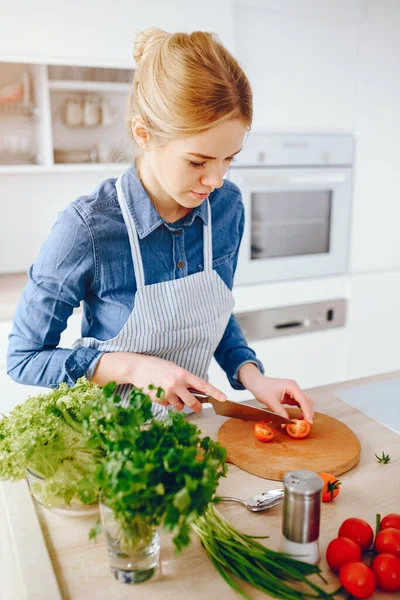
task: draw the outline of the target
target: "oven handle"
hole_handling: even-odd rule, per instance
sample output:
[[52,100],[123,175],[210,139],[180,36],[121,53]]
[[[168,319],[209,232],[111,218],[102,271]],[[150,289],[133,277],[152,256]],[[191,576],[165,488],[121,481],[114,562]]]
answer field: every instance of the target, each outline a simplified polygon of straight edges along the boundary
[[334,185],[346,183],[346,174],[324,175],[268,175],[254,174],[254,171],[253,174],[235,174],[234,182],[238,184],[263,185],[285,185],[308,184],[317,184]]

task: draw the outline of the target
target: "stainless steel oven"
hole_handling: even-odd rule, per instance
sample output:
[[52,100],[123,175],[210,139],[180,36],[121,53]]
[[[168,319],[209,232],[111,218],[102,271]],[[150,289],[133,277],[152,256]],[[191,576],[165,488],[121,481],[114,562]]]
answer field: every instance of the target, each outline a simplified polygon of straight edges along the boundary
[[245,228],[235,278],[235,285],[241,285],[338,274],[346,272],[348,263],[352,192],[353,138],[350,134],[290,134],[250,133],[242,151],[228,173],[227,178],[238,185],[242,193],[245,210]]

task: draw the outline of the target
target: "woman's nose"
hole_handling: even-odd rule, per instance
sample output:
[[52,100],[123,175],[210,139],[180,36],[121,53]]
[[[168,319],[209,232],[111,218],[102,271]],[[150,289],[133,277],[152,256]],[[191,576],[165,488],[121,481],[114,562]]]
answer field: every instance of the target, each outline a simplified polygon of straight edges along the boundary
[[224,169],[220,166],[214,166],[211,170],[206,173],[204,173],[201,179],[201,183],[206,187],[210,187],[214,189],[222,187],[223,183]]

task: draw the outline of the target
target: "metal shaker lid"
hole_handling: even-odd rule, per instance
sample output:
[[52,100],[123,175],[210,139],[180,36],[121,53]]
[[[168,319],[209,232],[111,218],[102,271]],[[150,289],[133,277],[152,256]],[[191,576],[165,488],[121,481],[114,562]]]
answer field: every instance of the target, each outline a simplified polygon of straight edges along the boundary
[[288,493],[297,494],[303,496],[311,496],[321,493],[323,486],[323,482],[320,476],[311,471],[305,470],[296,470],[285,474],[283,480],[283,484]]
[[323,487],[323,483],[321,477],[315,473],[307,470],[298,470],[287,473],[283,478],[284,494],[284,499],[282,529],[283,534],[287,539],[297,543],[309,543],[318,539],[320,522],[321,492]]

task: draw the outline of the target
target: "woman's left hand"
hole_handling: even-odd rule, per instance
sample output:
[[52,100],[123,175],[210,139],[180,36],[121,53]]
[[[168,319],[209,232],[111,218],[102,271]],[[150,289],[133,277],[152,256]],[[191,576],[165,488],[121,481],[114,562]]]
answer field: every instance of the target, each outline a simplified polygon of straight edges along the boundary
[[312,424],[314,412],[314,401],[305,394],[294,380],[268,377],[263,375],[253,363],[246,363],[239,371],[239,379],[243,384],[254,396],[257,400],[266,406],[270,410],[288,418],[288,414],[282,404],[299,406],[302,413],[302,418]]

